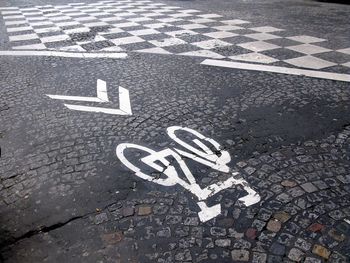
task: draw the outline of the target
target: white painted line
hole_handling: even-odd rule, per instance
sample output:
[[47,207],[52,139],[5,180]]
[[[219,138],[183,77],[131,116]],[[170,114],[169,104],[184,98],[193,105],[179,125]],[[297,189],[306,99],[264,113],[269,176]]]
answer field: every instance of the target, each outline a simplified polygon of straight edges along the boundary
[[111,58],[115,59],[126,58],[128,54],[124,53],[81,53],[50,51],[0,51],[0,56],[43,56],[58,57],[79,58]]
[[[119,86],[119,109],[104,108],[79,105],[67,104],[63,105],[72,110],[80,111],[95,112],[99,112],[108,114],[123,115],[132,115],[131,105],[130,101],[129,92],[128,90],[124,88]],[[57,95],[45,94],[52,99],[65,100],[75,101],[94,102],[104,103],[109,102],[107,90],[107,86],[105,81],[98,79],[97,82],[97,97],[68,96],[61,95]]]
[[95,102],[109,102],[107,91],[107,86],[105,81],[98,79],[97,82],[97,97],[74,96],[55,95],[45,94],[49,97],[53,99],[64,100],[78,101]]
[[27,40],[38,39],[38,35],[36,34],[24,34],[26,35],[21,35],[9,36],[9,40],[12,42],[17,41],[23,41]]
[[122,111],[124,110],[116,109],[107,108],[95,107],[85,106],[68,104],[64,104],[66,107],[72,110],[82,111],[93,112],[109,114],[120,115],[130,115],[129,113]]
[[107,91],[107,86],[105,81],[98,79],[97,82],[97,98],[98,98],[102,101],[107,102],[109,101]]
[[30,26],[22,26],[24,27],[19,27],[7,28],[7,32],[12,33],[10,32],[15,32],[26,31],[34,29]]
[[218,60],[206,59],[200,64],[205,65],[230,68],[248,70],[256,71],[271,72],[284,74],[304,76],[316,78],[327,79],[341,81],[350,82],[350,75],[346,74],[335,73],[319,71],[291,68],[277,66],[273,66],[254,64],[245,63],[233,62]]
[[79,101],[94,102],[104,102],[106,101],[102,101],[100,98],[94,97],[89,97],[77,96],[73,96],[55,95],[50,95],[48,94],[46,95],[52,99],[63,100]]
[[69,36],[67,35],[57,35],[53,36],[43,37],[40,39],[42,43],[58,42],[68,40],[69,38]]
[[28,45],[16,46],[12,47],[12,49],[19,50],[42,50],[46,49],[46,46],[43,44],[31,44],[33,45]]
[[128,115],[132,115],[131,105],[130,102],[129,91],[126,89],[120,86],[119,87],[119,104],[120,109]]

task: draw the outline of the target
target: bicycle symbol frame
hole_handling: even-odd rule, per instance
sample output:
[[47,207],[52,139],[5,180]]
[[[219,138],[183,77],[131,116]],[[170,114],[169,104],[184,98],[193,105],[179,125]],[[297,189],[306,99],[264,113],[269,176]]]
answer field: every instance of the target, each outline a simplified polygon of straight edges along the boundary
[[[208,207],[205,200],[225,189],[230,188],[236,185],[241,185],[248,194],[238,199],[246,206],[250,206],[259,202],[260,198],[259,194],[254,191],[244,179],[239,179],[233,178],[239,173],[230,171],[231,170],[227,165],[231,160],[230,154],[226,150],[222,150],[220,144],[214,140],[205,136],[194,130],[189,128],[178,126],[172,126],[167,128],[167,134],[172,140],[189,151],[184,151],[177,148],[167,148],[160,151],[156,151],[140,145],[129,143],[122,143],[117,146],[116,151],[117,156],[124,165],[135,173],[139,177],[145,180],[164,186],[173,186],[177,184],[181,186],[196,196],[198,200],[197,204],[201,210],[198,215],[201,222],[205,222],[221,214],[221,204],[217,204],[211,207]],[[182,157],[189,158],[196,162],[200,163],[213,169],[222,172],[227,173],[231,172],[233,176],[224,181],[210,185],[204,188],[200,187]],[[159,172],[165,174],[167,178],[155,178],[150,175],[144,173],[137,167],[133,164],[124,156],[124,151],[129,148],[137,149],[149,153],[146,157],[141,158],[142,162]],[[201,149],[193,147],[176,136],[175,131],[182,131],[190,133],[197,138],[191,141]],[[180,178],[174,166],[165,158],[173,157],[186,177],[188,182]],[[211,150],[200,140],[210,144],[215,148],[216,153]],[[155,162],[161,162],[165,168],[158,164]]]

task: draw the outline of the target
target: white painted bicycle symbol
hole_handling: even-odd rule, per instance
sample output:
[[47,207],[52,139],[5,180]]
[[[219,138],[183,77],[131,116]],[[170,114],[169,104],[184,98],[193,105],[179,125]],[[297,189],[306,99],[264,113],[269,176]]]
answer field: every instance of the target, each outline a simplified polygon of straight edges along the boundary
[[[214,140],[206,137],[193,129],[177,126],[167,127],[167,133],[171,139],[189,151],[185,151],[175,148],[167,148],[160,151],[156,151],[140,145],[128,143],[119,144],[116,149],[116,153],[118,157],[123,163],[127,167],[134,172],[139,177],[145,180],[165,186],[173,186],[177,184],[183,187],[197,197],[198,201],[197,203],[201,211],[197,214],[202,222],[207,221],[217,216],[221,213],[221,205],[217,204],[209,208],[204,201],[210,197],[225,189],[230,188],[236,185],[241,185],[248,194],[238,199],[246,206],[250,206],[260,201],[260,197],[248,184],[244,179],[235,179],[238,173],[230,171],[230,169],[227,165],[231,160],[230,154],[226,151],[221,149],[221,145]],[[225,181],[210,185],[202,189],[197,183],[193,175],[183,159],[183,157],[191,159],[196,162],[200,163],[218,171],[226,173],[232,172],[232,177]],[[145,173],[139,168],[130,162],[124,154],[127,149],[141,150],[149,154],[139,160],[158,172],[163,174],[163,178],[156,177]],[[177,132],[186,132],[195,137],[192,141],[193,145],[187,143],[174,134]],[[183,173],[186,177],[187,181],[181,179],[174,165],[165,158],[172,157],[178,164]],[[208,147],[207,145],[211,145],[213,150]]]

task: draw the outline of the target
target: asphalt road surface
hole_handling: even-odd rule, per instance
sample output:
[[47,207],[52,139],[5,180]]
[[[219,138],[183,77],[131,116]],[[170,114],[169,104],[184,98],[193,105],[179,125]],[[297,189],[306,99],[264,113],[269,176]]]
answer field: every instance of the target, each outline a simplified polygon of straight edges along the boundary
[[142,263],[201,262],[340,262],[350,261],[350,5],[306,0],[215,0],[162,1],[158,0],[89,0],[82,2],[75,0],[2,0],[0,7],[0,262],[122,262]]

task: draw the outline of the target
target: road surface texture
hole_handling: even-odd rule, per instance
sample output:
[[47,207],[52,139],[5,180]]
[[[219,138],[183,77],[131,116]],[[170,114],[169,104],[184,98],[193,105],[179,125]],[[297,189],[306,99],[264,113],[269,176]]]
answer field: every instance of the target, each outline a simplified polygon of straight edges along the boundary
[[308,0],[186,0],[85,0],[2,0],[0,8],[0,262],[102,262],[160,263],[183,262],[309,262],[350,262],[350,5]]

